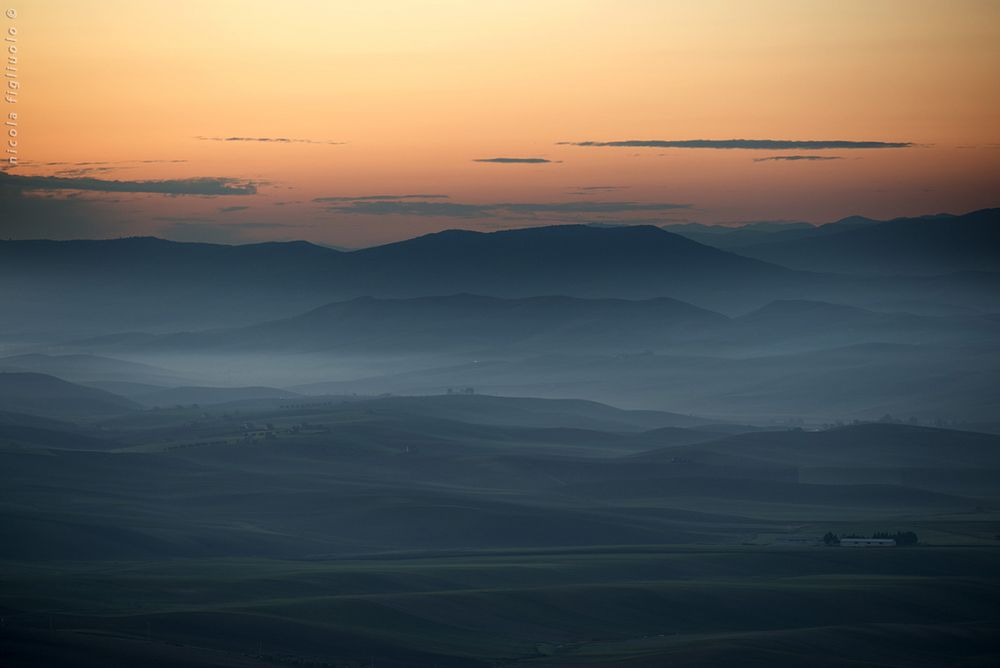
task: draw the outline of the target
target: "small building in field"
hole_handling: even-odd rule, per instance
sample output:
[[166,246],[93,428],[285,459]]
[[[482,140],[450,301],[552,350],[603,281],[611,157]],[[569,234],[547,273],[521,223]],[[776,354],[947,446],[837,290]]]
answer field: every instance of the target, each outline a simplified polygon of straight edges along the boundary
[[839,545],[843,547],[895,547],[897,544],[895,539],[889,538],[855,538],[840,538]]

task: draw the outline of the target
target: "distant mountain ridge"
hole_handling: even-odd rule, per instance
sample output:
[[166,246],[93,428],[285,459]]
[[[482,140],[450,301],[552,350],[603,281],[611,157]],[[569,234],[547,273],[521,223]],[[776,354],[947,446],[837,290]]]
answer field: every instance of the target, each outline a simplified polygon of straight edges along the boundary
[[579,224],[484,233],[450,230],[397,243],[345,253],[301,242],[229,246],[170,242],[148,237],[101,241],[0,241],[0,282],[10,290],[0,294],[0,304],[25,331],[53,329],[79,334],[137,330],[155,331],[243,325],[294,315],[330,302],[364,296],[403,298],[452,294],[466,292],[501,297],[524,297],[548,294],[589,297],[650,298],[667,296],[691,302],[712,294],[731,301],[730,292],[735,288],[767,290],[788,283],[809,283],[809,276],[705,246],[651,226],[597,229]]
[[758,221],[730,227],[718,225],[705,225],[694,223],[666,225],[661,228],[681,235],[698,242],[724,250],[739,253],[740,249],[761,244],[821,237],[850,229],[884,222],[862,216],[850,216],[821,226],[799,221]]
[[1000,271],[1000,208],[978,210],[960,216],[944,214],[879,221],[851,218],[818,228],[814,233],[800,238],[784,239],[775,235],[756,244],[741,246],[738,252],[744,255],[789,267],[814,271],[874,275],[930,275],[966,271]]
[[[100,241],[0,241],[0,308],[10,317],[6,339],[32,341],[57,336],[64,340],[129,331],[161,333],[188,329],[233,328],[294,316],[329,303],[361,297],[410,298],[468,293],[501,298],[518,298],[545,295],[639,300],[666,297],[729,313],[741,312],[778,299],[805,299],[867,306],[900,303],[932,313],[952,308],[986,311],[1000,310],[994,284],[999,273],[972,273],[969,269],[997,271],[996,209],[959,216],[939,216],[884,222],[848,219],[812,230],[799,227],[763,233],[773,241],[786,234],[823,235],[738,248],[739,253],[723,251],[653,226],[594,227],[585,225],[565,225],[490,232],[451,230],[347,253],[299,241],[232,246],[173,242],[145,237]],[[890,281],[813,272],[965,273],[930,279],[895,277]]]

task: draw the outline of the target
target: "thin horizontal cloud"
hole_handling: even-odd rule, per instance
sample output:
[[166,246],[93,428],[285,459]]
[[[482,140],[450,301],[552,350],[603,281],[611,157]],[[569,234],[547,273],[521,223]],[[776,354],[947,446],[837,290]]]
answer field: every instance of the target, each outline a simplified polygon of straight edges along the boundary
[[97,166],[93,167],[79,167],[58,169],[54,173],[55,176],[66,177],[80,177],[95,174],[113,172],[121,169],[121,167],[109,166]]
[[354,201],[327,208],[331,211],[348,214],[470,218],[535,217],[541,215],[564,216],[602,214],[622,214],[673,210],[689,208],[687,204],[656,202],[652,203],[620,201],[533,203],[503,203],[477,204],[449,202],[388,201]]
[[355,196],[334,196],[314,198],[312,201],[322,203],[354,202],[367,201],[382,201],[386,200],[391,201],[399,200],[418,199],[422,200],[429,199],[449,199],[449,195],[439,194],[404,194],[402,195],[377,195]]
[[842,156],[824,156],[802,155],[790,155],[788,156],[772,156],[761,158],[755,158],[753,162],[782,161],[819,161],[842,160]]
[[495,205],[512,211],[525,212],[570,213],[619,213],[670,210],[690,208],[688,204],[667,203],[659,202],[600,201],[596,202],[529,203],[515,203]]
[[91,161],[49,161],[45,162],[35,161],[19,161],[17,166],[72,166],[76,167],[83,166],[130,164],[154,164],[185,163],[189,161],[185,159],[144,159],[142,160]]
[[195,139],[206,141],[231,142],[243,142],[276,143],[286,144],[295,143],[316,144],[335,145],[343,145],[345,142],[327,140],[318,140],[297,138],[277,137],[244,137],[240,136],[220,137],[214,137],[196,136]]
[[352,201],[342,203],[341,205],[328,207],[328,210],[343,213],[370,215],[397,215],[431,217],[478,218],[491,216],[490,210],[481,205],[456,203],[452,202],[398,201]]
[[245,210],[250,208],[247,206],[225,206],[227,207],[222,207],[217,210],[221,213],[228,213],[240,211]]
[[597,195],[607,192],[613,192],[628,189],[630,186],[582,186],[575,189],[576,190],[567,191],[567,194],[584,196]]
[[494,157],[490,158],[473,159],[473,162],[502,164],[542,164],[553,163],[554,161],[548,159],[535,157]]
[[180,225],[209,224],[216,225],[217,222],[209,218],[186,216],[153,216],[150,220],[157,222],[161,222],[176,223]]
[[88,161],[20,161],[15,165],[4,165],[4,170],[14,174],[16,170],[26,168],[31,169],[41,167],[59,167],[51,171],[53,176],[70,177],[79,177],[94,174],[111,172],[123,169],[127,169],[144,164],[163,164],[186,163],[186,159],[146,159],[142,160]]
[[666,226],[673,224],[695,222],[690,219],[658,216],[659,217],[632,217],[625,219],[617,219],[612,218],[604,219],[597,219],[585,221],[587,224],[598,225],[608,225],[631,226],[639,225]]
[[839,140],[785,140],[763,139],[729,139],[721,140],[698,139],[694,140],[639,140],[558,142],[558,144],[585,147],[663,148],[723,149],[766,150],[819,150],[908,148],[915,145],[911,142],[859,141]]
[[87,177],[81,178],[50,176],[25,176],[0,173],[0,187],[12,187],[16,189],[33,191],[42,190],[78,190],[108,192],[153,193],[157,194],[213,196],[222,195],[252,195],[257,193],[257,183],[222,177],[204,177],[181,179],[135,181],[105,180]]

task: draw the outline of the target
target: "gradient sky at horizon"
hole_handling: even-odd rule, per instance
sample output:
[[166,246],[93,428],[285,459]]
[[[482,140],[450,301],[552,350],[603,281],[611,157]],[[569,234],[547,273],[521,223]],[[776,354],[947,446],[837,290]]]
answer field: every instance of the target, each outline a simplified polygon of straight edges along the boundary
[[[963,211],[1000,205],[1000,3],[987,1],[681,2],[634,0],[288,2],[159,0],[11,0],[18,41],[18,101],[3,108],[17,113],[19,163],[0,184],[0,236],[78,238],[153,234],[175,239],[233,242],[298,238],[355,248],[448,228],[495,229],[564,222],[721,223],[755,220],[803,220],[820,223],[855,214],[882,217]],[[908,148],[713,148],[577,146],[560,142],[640,140],[734,140],[910,142]],[[21,178],[58,175],[61,181]]]

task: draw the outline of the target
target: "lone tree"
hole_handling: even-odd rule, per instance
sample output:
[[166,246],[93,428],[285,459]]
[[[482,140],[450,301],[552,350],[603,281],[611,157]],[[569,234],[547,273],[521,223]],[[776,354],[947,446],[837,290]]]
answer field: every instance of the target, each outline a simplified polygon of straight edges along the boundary
[[831,532],[827,532],[823,537],[823,542],[828,546],[835,545],[839,544],[840,540],[835,534]]

